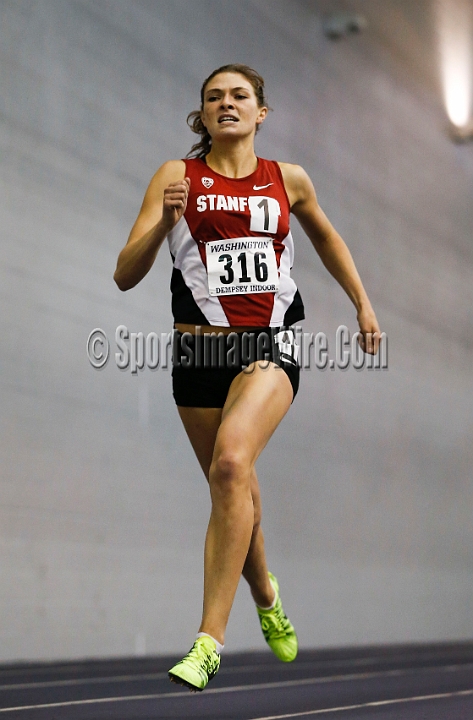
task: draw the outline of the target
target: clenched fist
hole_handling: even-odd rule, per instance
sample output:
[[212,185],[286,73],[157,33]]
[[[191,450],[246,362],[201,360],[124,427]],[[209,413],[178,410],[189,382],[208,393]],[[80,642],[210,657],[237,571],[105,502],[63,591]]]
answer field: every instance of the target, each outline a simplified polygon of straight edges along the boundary
[[187,202],[190,186],[190,178],[187,177],[182,180],[171,183],[164,189],[162,222],[166,227],[168,232],[174,228],[185,212],[187,206]]

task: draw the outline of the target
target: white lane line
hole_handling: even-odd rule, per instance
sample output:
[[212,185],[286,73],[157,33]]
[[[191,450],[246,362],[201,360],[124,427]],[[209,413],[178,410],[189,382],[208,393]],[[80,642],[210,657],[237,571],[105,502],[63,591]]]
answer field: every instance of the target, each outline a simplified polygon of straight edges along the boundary
[[137,675],[129,675],[94,678],[78,678],[65,680],[45,681],[25,683],[15,683],[7,685],[0,685],[0,691],[20,690],[42,688],[60,687],[75,686],[87,684],[97,684],[149,680],[159,680],[168,678],[168,672],[161,672],[159,673],[153,673]]
[[[136,682],[144,680],[160,680],[168,678],[168,671],[161,671],[163,672],[140,674],[107,676],[96,678],[73,678],[62,680],[38,681],[19,683],[13,683],[0,685],[0,691],[20,690],[42,688],[76,686],[88,684],[94,684],[130,682]],[[219,672],[219,676],[240,674],[249,672],[254,673],[258,672],[279,671],[279,666],[272,663],[263,663],[259,664],[247,665],[220,668]],[[318,668],[328,668],[331,664],[340,665],[363,665],[370,664],[363,660],[346,663],[335,662],[321,663],[299,662],[297,668],[299,672],[305,667],[315,672]],[[373,658],[373,663],[376,659],[377,658]],[[296,669],[295,665],[292,669]]]
[[[0,685],[0,690],[25,689],[32,689],[38,687],[52,687],[65,685],[76,685],[90,683],[117,682],[147,679],[159,679],[167,677],[167,672],[106,676],[98,678],[71,678],[63,680],[39,681],[30,681],[26,683],[15,683]],[[380,666],[405,661],[406,654],[398,654],[393,656],[379,655],[368,656],[360,658],[310,661],[298,661],[297,666],[299,670],[306,668],[315,671],[320,668],[325,669],[332,667],[363,666],[374,664]],[[26,667],[4,670],[0,669],[0,681],[10,676],[18,677],[22,674],[63,674],[77,670],[84,671],[84,666],[79,664],[66,667],[50,665],[46,667]],[[263,672],[279,668],[273,663],[260,663],[256,664],[225,667],[219,669],[219,675],[229,674],[233,675],[245,672]],[[438,653],[431,652],[420,654],[414,658],[407,656],[411,659],[421,662],[438,659]],[[466,667],[473,664],[465,662],[460,664]]]
[[[98,678],[94,677],[72,678],[61,680],[33,681],[0,685],[0,691],[16,689],[26,689],[85,684],[90,683],[118,682],[140,680],[168,678],[167,670],[157,673],[152,673],[106,676]],[[297,663],[298,669],[308,668],[314,671],[320,668],[325,669],[335,666],[364,666],[372,664],[381,665],[390,662],[395,663],[395,659],[391,660],[383,657],[372,656],[368,658],[363,658],[346,661],[341,660],[312,662],[308,661],[301,661]],[[264,672],[279,669],[279,665],[272,663],[258,663],[260,664],[240,665],[220,668],[219,676],[226,674],[233,674]],[[48,673],[63,672],[62,668],[47,669]],[[26,671],[22,669],[21,673],[27,672],[31,675],[38,672],[38,668]],[[0,669],[0,683],[4,675]],[[16,673],[8,671],[6,675],[11,675]],[[170,659],[169,665],[173,664]]]
[[448,693],[443,693],[421,696],[380,701],[375,701],[366,703],[347,706],[334,707],[288,714],[267,716],[256,718],[250,720],[282,720],[291,718],[306,717],[330,713],[354,710],[372,707],[377,707],[405,703],[451,698],[456,697],[473,695],[473,689]]
[[[358,673],[276,682],[271,682],[247,685],[230,686],[219,688],[205,689],[205,695],[273,689],[273,690],[292,687],[327,684],[333,682],[339,682],[363,680],[384,677],[396,677],[406,675],[415,671],[419,672],[419,668],[413,669]],[[196,696],[183,690],[175,692],[170,692],[136,695],[120,696],[67,701],[0,708],[0,713],[36,709],[109,703],[113,703],[171,698],[179,698],[184,699]],[[449,665],[432,668],[424,668],[420,669],[422,673],[439,672],[454,672],[458,670],[465,669],[466,665]]]
[[[96,684],[130,682],[137,682],[145,680],[160,680],[168,678],[168,671],[158,673],[134,674],[130,675],[108,676],[96,678],[74,678],[62,680],[38,681],[23,683],[13,683],[0,685],[0,691],[21,690],[43,688],[75,686],[90,684]],[[246,665],[220,668],[218,676],[248,673],[279,671],[279,665],[264,663],[256,665]],[[321,663],[299,662],[296,667],[299,672],[305,667],[315,672],[319,668],[328,668],[332,663]],[[367,663],[362,660],[349,663],[333,663],[335,664],[366,665]],[[296,669],[294,665],[292,669]]]
[[[96,678],[69,678],[65,680],[41,680],[19,683],[11,683],[7,685],[0,685],[0,691],[5,690],[32,690],[36,688],[63,687],[70,685],[96,685],[104,683],[125,682],[138,682],[142,680],[163,680],[169,676],[166,672],[125,675],[112,675]],[[313,663],[309,661],[297,662],[298,671],[308,668],[314,672],[319,668],[327,668],[335,666],[358,665],[369,665],[373,663],[381,664],[384,659],[384,664],[396,661],[374,656],[367,658],[361,658],[347,661],[337,660],[321,661]],[[279,670],[279,665],[264,663],[257,665],[236,665],[232,667],[220,668],[218,675],[236,675],[249,672],[254,673],[270,672]],[[0,680],[2,675],[0,670]]]
[[[414,659],[419,662],[439,659],[439,652],[426,652],[415,655],[403,653],[388,655],[375,655],[358,658],[345,659],[319,660],[314,662],[307,660],[298,662],[298,667],[307,666],[312,668],[342,666],[361,666],[373,663],[380,665],[405,661],[406,657],[410,660]],[[0,669],[0,681],[4,678],[13,676],[18,677],[23,674],[64,674],[79,670],[84,671],[84,664],[62,665],[47,664],[41,667],[34,665],[16,668]],[[278,666],[268,663],[258,663],[260,664],[243,665],[220,669],[219,674],[243,671],[253,671],[270,669]],[[135,674],[128,677],[140,677]],[[1,688],[10,686],[0,686]]]
[[[169,673],[165,672],[102,677],[96,678],[73,678],[65,680],[58,680],[21,683],[13,683],[0,686],[0,691],[22,690],[85,685],[89,684],[93,685],[109,683],[136,682],[150,680],[166,680]],[[430,672],[438,670],[447,672],[473,668],[473,663],[462,663],[453,665],[421,667],[414,666],[403,670],[379,671],[393,674],[409,672]],[[272,664],[261,664],[223,668],[219,669],[219,676],[249,672],[278,670],[279,666]],[[299,671],[306,667],[316,671],[318,664],[304,663],[296,664]],[[348,675],[328,676],[327,680],[346,678],[351,679],[353,674]],[[365,672],[362,677],[367,677]],[[324,681],[323,677],[318,681]]]

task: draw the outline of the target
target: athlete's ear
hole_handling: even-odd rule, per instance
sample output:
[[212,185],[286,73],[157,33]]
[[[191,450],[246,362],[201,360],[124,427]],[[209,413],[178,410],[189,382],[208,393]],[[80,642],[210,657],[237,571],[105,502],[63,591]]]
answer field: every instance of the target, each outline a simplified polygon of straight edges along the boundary
[[256,121],[256,125],[261,125],[264,121],[268,113],[268,108],[266,107],[260,107]]

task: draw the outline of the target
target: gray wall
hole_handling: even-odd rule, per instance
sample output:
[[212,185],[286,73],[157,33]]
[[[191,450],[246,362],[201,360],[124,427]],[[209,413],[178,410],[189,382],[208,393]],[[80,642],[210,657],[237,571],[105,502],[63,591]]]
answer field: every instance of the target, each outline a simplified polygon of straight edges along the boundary
[[[197,106],[201,79],[222,62],[245,61],[264,74],[273,111],[258,138],[258,154],[303,164],[313,178],[322,206],[349,244],[389,342],[389,370],[382,372],[305,371],[299,396],[259,462],[270,568],[280,577],[285,604],[305,646],[464,638],[472,636],[472,401],[471,354],[473,148],[453,146],[446,137],[440,98],[409,75],[373,33],[332,45],[322,37],[316,3],[287,0],[172,0],[2,0],[0,7],[1,275],[1,342],[0,661],[185,651],[198,627],[201,606],[202,550],[209,509],[207,489],[182,429],[170,393],[170,371],[119,372],[113,360],[100,372],[90,367],[84,350],[89,332],[99,326],[111,336],[121,323],[133,331],[165,333],[171,328],[169,285],[171,262],[164,248],[149,276],[131,292],[122,295],[111,281],[117,255],[124,243],[151,175],[165,159],[184,156],[193,139],[185,124],[186,114]],[[325,331],[332,343],[338,325],[357,326],[352,304],[324,269],[295,222],[297,260],[295,274],[307,306],[306,332]],[[264,647],[247,589],[241,584],[229,626],[226,646],[232,650]]]

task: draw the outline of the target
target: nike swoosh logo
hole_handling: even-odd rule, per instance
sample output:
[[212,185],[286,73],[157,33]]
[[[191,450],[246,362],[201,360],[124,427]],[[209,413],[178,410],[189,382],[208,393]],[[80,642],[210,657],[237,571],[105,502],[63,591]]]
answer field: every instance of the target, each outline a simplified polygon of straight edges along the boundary
[[269,183],[269,184],[261,186],[253,186],[253,190],[258,191],[266,188],[274,184],[275,183]]

